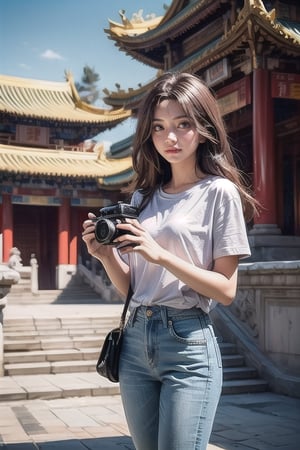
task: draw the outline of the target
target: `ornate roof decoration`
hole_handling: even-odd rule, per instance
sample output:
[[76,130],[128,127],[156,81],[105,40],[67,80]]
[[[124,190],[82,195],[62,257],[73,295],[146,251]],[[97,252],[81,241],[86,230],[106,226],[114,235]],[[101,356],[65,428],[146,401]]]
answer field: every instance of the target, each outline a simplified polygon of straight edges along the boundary
[[103,130],[116,125],[130,116],[130,112],[123,109],[113,110],[98,108],[83,102],[80,97],[76,89],[71,74],[66,74],[67,82],[53,82],[38,80],[20,78],[0,75],[0,114],[23,118],[31,118],[40,120],[85,125],[101,125]]
[[265,9],[263,0],[245,0],[243,8],[239,13],[236,21],[221,37],[195,53],[188,58],[172,68],[172,70],[196,71],[202,70],[223,58],[231,54],[244,52],[250,49],[252,66],[252,70],[258,66],[257,59],[263,45],[263,39],[268,43],[270,52],[276,48],[276,54],[281,53],[294,56],[300,55],[300,36],[297,38],[294,32],[284,26],[281,22],[276,20],[276,10],[269,12]]
[[116,91],[109,91],[108,89],[104,89],[103,91],[105,95],[103,99],[104,102],[113,107],[119,107],[120,103],[126,109],[132,109],[136,108],[147,91],[155,82],[156,79],[161,73],[162,75],[162,71],[157,71],[156,78],[145,84],[146,85],[139,84],[138,88],[135,89],[131,88],[125,91],[124,89],[119,89]]
[[[125,15],[125,10],[121,10],[120,13],[122,20],[122,24],[109,20],[110,29],[103,29],[108,35],[109,39],[116,40],[115,45],[119,47],[123,50],[128,54],[127,50],[120,45],[121,40],[126,38],[133,39],[137,36],[146,34],[160,23],[162,17],[157,17],[146,19],[142,17],[142,9],[130,20],[127,19]],[[134,59],[141,60],[148,65],[153,65],[153,61],[146,57],[140,58],[139,54],[133,53]]]
[[145,18],[143,16],[143,9],[141,9],[136,13],[134,13],[131,19],[128,19],[125,14],[126,14],[126,10],[120,10],[119,14],[122,20],[122,24],[113,21],[109,19],[110,29],[105,31],[113,35],[122,36],[136,36],[144,33],[156,27],[161,21],[162,17],[156,17],[153,13]]
[[98,144],[93,153],[89,153],[59,150],[50,150],[41,148],[15,147],[11,145],[0,145],[0,171],[12,174],[39,175],[39,176],[77,178],[92,179],[97,180],[100,185],[118,184],[121,179],[124,183],[132,177],[132,159],[130,156],[116,159],[112,158],[108,158],[103,149],[102,144]]
[[110,39],[115,40],[115,45],[127,54],[148,65],[160,69],[164,69],[164,57],[167,40],[173,40],[178,38],[200,21],[204,20],[220,8],[224,9],[224,2],[221,0],[205,0],[195,1],[173,0],[171,5],[158,24],[147,31],[143,33],[134,33],[130,30],[121,32],[119,28],[110,26],[110,29],[104,29]]
[[[300,24],[281,19],[276,17],[276,10],[267,11],[262,0],[244,0],[244,6],[237,15],[236,20],[232,23],[223,24],[220,35],[200,47],[202,41],[199,37],[199,45],[194,52],[183,57],[179,63],[172,66],[170,70],[175,71],[200,72],[224,58],[233,55],[251,55],[251,66],[252,70],[257,67],[259,54],[264,43],[268,46],[268,52],[271,57],[273,51],[275,58],[279,54],[296,57],[300,55]],[[226,2],[215,0],[191,2],[188,6],[186,1],[183,10],[178,12],[178,4],[185,2],[178,0],[172,2],[172,15],[176,12],[177,16],[169,15],[170,24],[167,20],[168,13],[157,27],[141,36],[119,40],[118,44],[130,53],[132,47],[130,42],[134,41],[136,47],[135,52],[140,52],[143,58],[145,45],[149,42],[154,43],[154,35],[161,40],[157,47],[166,42],[162,35],[169,37],[173,30],[173,38],[180,29],[182,33],[192,27],[203,20],[203,10],[207,14],[218,9],[222,2],[223,6]],[[134,109],[144,94],[154,82],[152,79],[149,83],[137,89],[129,88],[128,91],[120,90],[108,93],[104,100],[108,104],[116,107],[120,105]],[[195,33],[190,36],[195,42]]]

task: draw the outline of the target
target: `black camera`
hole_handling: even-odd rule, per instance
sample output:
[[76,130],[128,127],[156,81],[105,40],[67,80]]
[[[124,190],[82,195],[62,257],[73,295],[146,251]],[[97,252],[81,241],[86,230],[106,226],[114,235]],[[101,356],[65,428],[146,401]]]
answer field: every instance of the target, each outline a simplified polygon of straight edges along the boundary
[[95,219],[95,237],[98,242],[108,245],[113,243],[112,241],[118,237],[124,234],[131,234],[130,232],[123,230],[118,229],[115,225],[126,222],[126,218],[138,218],[139,210],[138,208],[122,202],[118,202],[117,204],[106,207],[100,209],[100,216]]

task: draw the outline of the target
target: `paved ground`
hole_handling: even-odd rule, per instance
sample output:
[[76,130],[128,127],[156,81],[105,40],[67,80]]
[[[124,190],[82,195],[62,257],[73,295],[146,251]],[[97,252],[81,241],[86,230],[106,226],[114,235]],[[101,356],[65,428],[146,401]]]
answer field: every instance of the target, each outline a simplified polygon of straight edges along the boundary
[[[0,403],[0,449],[19,450],[134,450],[127,428],[119,395],[104,397],[87,397],[51,400],[31,400]],[[218,409],[213,432],[208,450],[299,450],[300,439],[299,424],[300,400],[290,398],[269,393],[223,396]]]
[[[128,431],[119,395],[103,396],[92,396],[43,400],[38,399],[9,401],[14,397],[7,396],[7,401],[0,402],[0,450],[134,450]],[[254,394],[222,396],[218,409],[210,444],[207,450],[300,450],[300,400],[267,392]],[[6,308],[5,317],[31,317],[32,315],[42,317],[54,315],[70,314],[70,310],[59,306],[54,309],[50,307],[24,307],[12,306]],[[97,305],[83,307],[72,305],[72,315],[90,314]],[[107,305],[102,305],[102,314],[108,317],[113,313],[119,314],[120,305],[111,308]],[[67,382],[71,385],[78,383],[77,374],[70,375]],[[10,379],[6,377],[6,384]],[[117,385],[111,384],[113,389]]]

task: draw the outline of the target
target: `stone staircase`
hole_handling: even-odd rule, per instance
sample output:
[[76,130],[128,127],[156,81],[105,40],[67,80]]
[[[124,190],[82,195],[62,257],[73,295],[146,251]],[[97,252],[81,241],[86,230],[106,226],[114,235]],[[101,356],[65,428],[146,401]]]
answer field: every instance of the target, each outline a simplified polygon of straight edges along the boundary
[[97,356],[107,330],[117,324],[116,318],[85,317],[81,318],[71,318],[64,317],[44,319],[12,319],[4,321],[4,363],[5,375],[13,376],[18,375],[51,374],[94,371]]
[[59,290],[42,290],[37,293],[32,293],[31,290],[30,285],[27,280],[22,280],[17,284],[12,286],[10,293],[8,295],[8,301],[10,305],[30,305],[34,304],[38,305],[47,304],[96,304],[103,303],[103,301],[98,293],[97,293],[88,285],[75,278],[65,289]]
[[[99,376],[95,370],[96,361],[106,333],[119,322],[121,304],[109,304],[87,284],[83,283],[81,277],[75,277],[64,290],[42,291],[32,295],[28,279],[14,286],[8,296],[8,303],[15,312],[4,318],[3,328],[4,346],[4,377],[0,378],[0,402],[11,399],[42,398],[51,398],[92,395],[110,395],[119,393],[119,385],[111,383]],[[255,369],[246,366],[244,358],[233,344],[224,342],[220,344],[223,363],[223,394],[262,392],[268,388],[267,382],[259,378]],[[20,312],[27,311],[27,315]],[[28,317],[28,308],[31,312]]]
[[[99,314],[87,317],[72,317],[70,309],[70,316],[43,318],[11,318],[4,321],[4,365],[5,375],[15,379],[22,379],[26,386],[26,379],[35,376],[55,379],[64,374],[69,376],[83,374],[87,377],[94,377],[96,360],[104,338],[108,330],[117,325],[118,321],[118,316],[103,317]],[[267,389],[267,382],[258,378],[256,370],[246,366],[243,356],[237,353],[236,347],[232,344],[226,343],[220,344],[222,354],[224,379],[223,394],[261,392]],[[72,396],[86,395],[86,391],[79,386],[72,390]],[[97,395],[110,395],[111,391],[108,386],[98,390]],[[65,393],[60,392],[59,396],[67,396],[67,388]],[[0,390],[0,401],[8,398],[5,394],[2,399]],[[42,390],[37,397],[43,398]],[[96,373],[100,383],[101,377]]]

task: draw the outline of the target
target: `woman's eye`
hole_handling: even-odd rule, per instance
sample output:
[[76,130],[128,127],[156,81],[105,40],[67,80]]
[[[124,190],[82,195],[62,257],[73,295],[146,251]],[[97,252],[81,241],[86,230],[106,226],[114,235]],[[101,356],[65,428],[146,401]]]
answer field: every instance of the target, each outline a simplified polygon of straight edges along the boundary
[[155,132],[160,131],[163,129],[161,125],[156,124],[152,126],[154,127],[151,129]]
[[190,128],[191,126],[190,122],[186,121],[183,122],[182,121],[179,125],[179,128]]

